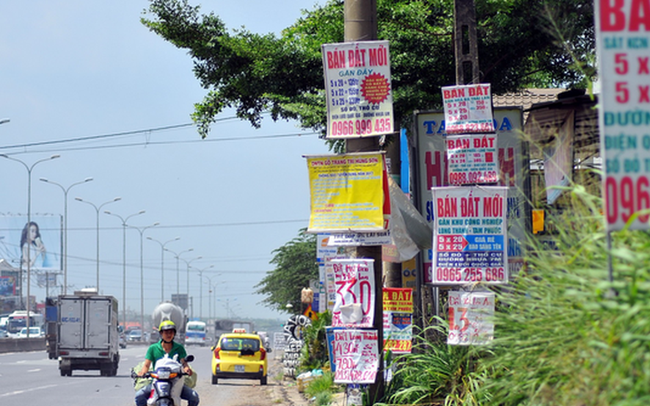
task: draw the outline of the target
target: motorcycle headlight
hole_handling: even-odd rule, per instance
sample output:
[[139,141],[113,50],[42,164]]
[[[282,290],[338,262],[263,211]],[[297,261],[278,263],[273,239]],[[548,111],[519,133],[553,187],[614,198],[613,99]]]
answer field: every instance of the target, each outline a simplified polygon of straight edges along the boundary
[[156,371],[157,378],[160,379],[165,380],[170,379],[171,372],[170,370],[165,368],[161,368]]

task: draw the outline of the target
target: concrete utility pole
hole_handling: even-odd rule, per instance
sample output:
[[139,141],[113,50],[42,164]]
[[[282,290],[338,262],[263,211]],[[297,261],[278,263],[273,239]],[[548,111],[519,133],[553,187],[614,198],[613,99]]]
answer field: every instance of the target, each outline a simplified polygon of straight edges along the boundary
[[[376,290],[375,295],[374,323],[373,328],[378,332],[378,342],[380,365],[374,384],[370,384],[370,398],[373,403],[383,397],[384,391],[383,368],[383,325],[382,286],[382,263],[381,246],[356,247],[356,257],[373,259]],[[372,41],[377,39],[376,0],[345,0],[344,7],[344,42]],[[346,153],[379,151],[377,137],[346,138]]]
[[456,74],[456,84],[460,85],[474,83],[480,83],[480,77],[477,40],[476,20],[474,0],[455,0],[454,5],[455,22],[454,33],[454,43]]

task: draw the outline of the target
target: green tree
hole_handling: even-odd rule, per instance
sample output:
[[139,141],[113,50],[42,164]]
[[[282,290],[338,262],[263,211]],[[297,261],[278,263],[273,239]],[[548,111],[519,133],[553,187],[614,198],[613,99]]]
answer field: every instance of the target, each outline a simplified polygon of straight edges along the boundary
[[[320,48],[322,44],[342,42],[344,37],[343,0],[332,0],[309,11],[303,11],[303,17],[284,30],[279,38],[273,34],[261,35],[245,30],[230,31],[216,14],[201,15],[197,6],[191,6],[187,0],[152,0],[143,24],[179,48],[187,49],[194,62],[194,73],[208,93],[202,102],[196,104],[193,118],[199,125],[199,132],[204,138],[220,112],[229,107],[235,108],[239,117],[259,128],[262,114],[269,113],[273,119],[297,119],[302,127],[323,131],[326,123],[323,71]],[[493,94],[500,94],[525,87],[557,85],[583,87],[593,74],[594,49],[593,0],[476,0],[478,43],[482,82],[491,82]],[[406,124],[415,109],[440,108],[440,86],[455,84],[455,75],[452,40],[453,24],[453,0],[377,0],[378,39],[390,40],[392,83],[395,118]]]
[[270,262],[277,267],[269,273],[254,287],[258,289],[256,293],[267,296],[261,303],[268,307],[280,311],[287,311],[286,304],[292,304],[294,311],[301,309],[301,290],[309,285],[310,280],[318,279],[318,266],[316,262],[316,235],[307,233],[305,229],[301,229],[298,236],[283,246],[273,251],[274,257]]

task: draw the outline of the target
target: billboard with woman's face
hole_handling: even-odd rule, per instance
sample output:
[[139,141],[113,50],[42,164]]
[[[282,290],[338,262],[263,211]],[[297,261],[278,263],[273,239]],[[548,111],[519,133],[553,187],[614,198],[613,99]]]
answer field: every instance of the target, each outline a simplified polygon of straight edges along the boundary
[[35,270],[60,271],[62,267],[61,260],[62,243],[61,224],[61,217],[56,215],[32,215],[28,224],[27,216],[20,215],[14,216],[0,216],[0,257],[15,268],[27,269],[29,263],[29,268]]

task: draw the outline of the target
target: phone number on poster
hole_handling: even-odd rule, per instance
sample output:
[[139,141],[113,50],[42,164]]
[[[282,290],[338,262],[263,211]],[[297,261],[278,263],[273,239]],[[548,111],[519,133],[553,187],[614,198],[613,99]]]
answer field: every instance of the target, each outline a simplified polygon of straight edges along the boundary
[[501,267],[497,268],[470,268],[436,268],[436,282],[504,282],[505,274],[504,268]]
[[498,181],[497,172],[495,171],[479,171],[477,172],[453,172],[449,174],[449,180],[450,184],[455,185],[469,183],[492,183]]
[[335,136],[341,136],[368,135],[376,133],[384,133],[393,131],[390,118],[379,118],[375,119],[369,119],[341,120],[333,121],[331,127],[331,131],[330,135]]
[[[625,176],[620,179],[611,176],[606,178],[605,185],[605,189],[607,200],[605,205],[606,209],[607,223],[612,224],[618,221],[627,222],[634,213],[650,207],[650,180],[645,176],[640,176],[636,178]],[[638,217],[638,221],[644,223],[648,221],[649,215],[644,214]]]

